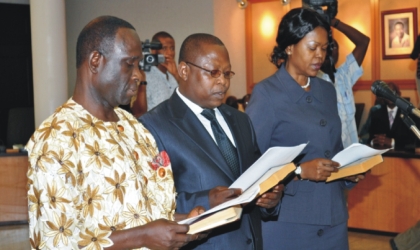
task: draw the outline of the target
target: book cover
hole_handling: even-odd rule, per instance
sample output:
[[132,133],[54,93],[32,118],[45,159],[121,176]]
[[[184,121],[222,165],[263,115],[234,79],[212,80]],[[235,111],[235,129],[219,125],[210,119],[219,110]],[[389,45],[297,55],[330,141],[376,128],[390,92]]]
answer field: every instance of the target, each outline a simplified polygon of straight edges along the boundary
[[349,164],[345,166],[340,167],[338,172],[332,173],[330,177],[327,178],[326,182],[328,182],[345,177],[363,173],[367,171],[377,165],[383,161],[382,155],[379,154],[374,156],[361,159]]
[[266,172],[260,179],[257,183],[259,186],[259,192],[257,196],[259,196],[263,194],[272,188],[280,182],[296,169],[296,167],[294,163],[290,163],[282,166],[275,167]]
[[189,224],[189,229],[188,234],[194,234],[208,230],[213,228],[233,222],[238,220],[241,216],[242,212],[242,208],[239,204],[235,206],[229,207],[224,209],[207,215],[199,218]]

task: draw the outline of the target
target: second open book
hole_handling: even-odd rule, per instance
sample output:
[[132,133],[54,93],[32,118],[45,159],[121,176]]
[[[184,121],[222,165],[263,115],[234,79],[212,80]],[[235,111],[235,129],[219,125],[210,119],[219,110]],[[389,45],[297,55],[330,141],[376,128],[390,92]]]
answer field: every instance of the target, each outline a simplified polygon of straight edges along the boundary
[[339,163],[340,163],[339,171],[331,174],[331,176],[325,181],[328,182],[346,177],[363,173],[369,170],[375,166],[383,161],[382,154],[390,149],[377,150],[365,145],[357,143],[354,143],[337,154],[331,159]]
[[250,202],[276,185],[297,168],[291,161],[300,154],[307,144],[302,144],[294,147],[274,147],[270,148],[250,167],[228,188],[239,188],[244,191],[240,196],[217,206],[196,217],[187,219],[178,223],[183,224],[190,224],[189,234],[192,234],[207,230],[212,228],[238,220],[241,216],[242,210],[241,204]]

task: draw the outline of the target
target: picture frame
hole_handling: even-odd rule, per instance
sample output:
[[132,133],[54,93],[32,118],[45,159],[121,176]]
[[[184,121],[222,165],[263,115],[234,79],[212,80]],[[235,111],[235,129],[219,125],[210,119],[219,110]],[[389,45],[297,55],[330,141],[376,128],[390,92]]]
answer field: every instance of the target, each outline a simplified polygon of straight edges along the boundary
[[382,57],[384,60],[389,59],[399,59],[408,58],[412,51],[414,46],[415,40],[417,36],[417,8],[410,8],[406,9],[390,10],[380,12],[381,13],[382,41]]

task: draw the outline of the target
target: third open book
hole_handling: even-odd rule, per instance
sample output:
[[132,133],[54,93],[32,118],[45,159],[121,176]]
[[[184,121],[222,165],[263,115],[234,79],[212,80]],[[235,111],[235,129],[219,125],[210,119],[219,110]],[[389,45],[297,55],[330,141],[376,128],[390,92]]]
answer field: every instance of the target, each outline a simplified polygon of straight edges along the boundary
[[331,159],[339,163],[340,163],[339,171],[331,174],[331,176],[325,181],[328,182],[346,177],[363,173],[367,171],[383,161],[382,154],[390,149],[378,150],[374,149],[368,146],[357,143],[354,143],[340,152]]

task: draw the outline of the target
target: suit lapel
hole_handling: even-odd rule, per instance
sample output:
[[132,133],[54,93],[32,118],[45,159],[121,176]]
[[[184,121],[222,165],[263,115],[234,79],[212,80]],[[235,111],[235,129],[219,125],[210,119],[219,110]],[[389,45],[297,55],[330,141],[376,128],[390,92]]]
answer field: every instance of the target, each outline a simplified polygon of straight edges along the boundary
[[384,130],[384,133],[389,134],[392,128],[392,125],[390,128],[389,117],[387,107],[386,105],[383,105],[380,111],[382,113],[380,117],[380,119],[383,121],[380,124],[380,126],[382,126]]
[[235,178],[232,172],[224,159],[224,158],[215,142],[194,113],[191,110],[180,98],[176,92],[174,92],[169,101],[169,108],[171,111],[171,116],[169,119],[172,124],[176,127],[187,137],[195,143],[197,147],[205,153],[215,164],[218,167],[233,181]]
[[394,118],[394,121],[391,127],[392,132],[393,131],[396,131],[399,127],[401,122],[402,124],[403,122],[401,117],[400,119],[401,111],[399,107],[397,111],[397,112]]

